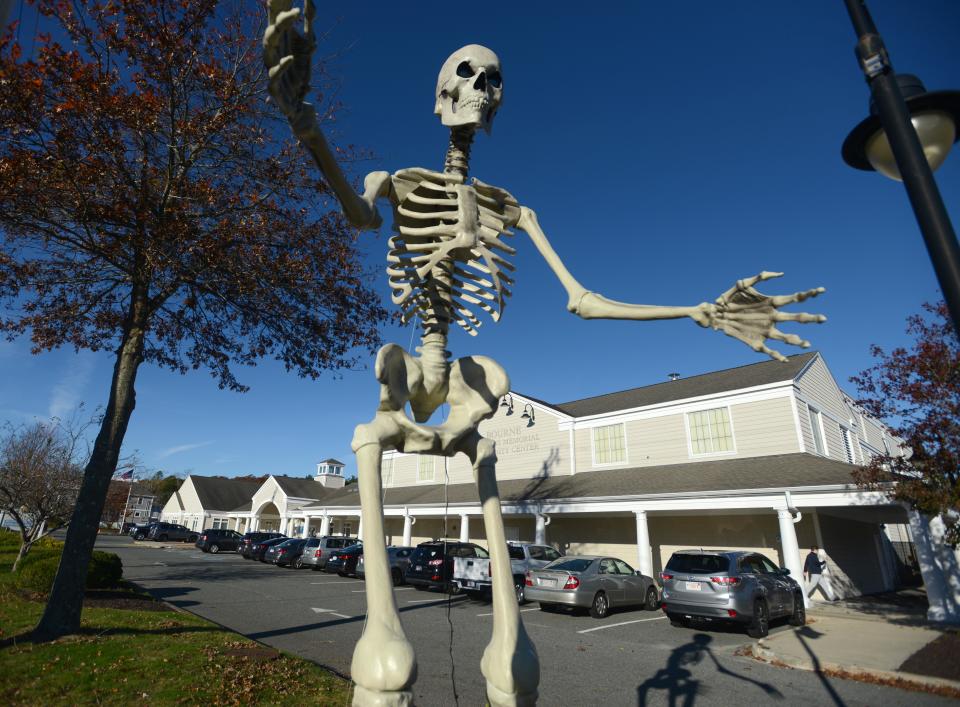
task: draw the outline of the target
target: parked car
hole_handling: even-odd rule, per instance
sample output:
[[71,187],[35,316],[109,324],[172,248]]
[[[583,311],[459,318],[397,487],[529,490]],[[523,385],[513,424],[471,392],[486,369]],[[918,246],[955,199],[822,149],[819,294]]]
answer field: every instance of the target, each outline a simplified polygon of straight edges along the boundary
[[251,553],[252,549],[252,545],[260,541],[278,537],[282,537],[280,533],[269,531],[252,531],[244,534],[241,539],[238,547],[237,552],[247,559],[253,559]]
[[259,560],[266,563],[265,555],[269,548],[275,545],[279,544],[289,539],[285,536],[268,538],[256,541],[251,544],[250,555],[250,559]]
[[617,558],[597,556],[565,556],[539,569],[529,571],[526,580],[526,600],[540,602],[540,610],[551,611],[558,607],[564,606],[576,609],[587,609],[593,618],[604,618],[612,608],[638,604],[649,610],[655,610],[659,607],[657,586],[654,579],[634,570],[625,562]]
[[319,570],[324,568],[331,554],[344,548],[358,543],[358,539],[344,536],[332,536],[328,535],[308,539],[308,543],[305,547],[300,559],[302,566],[309,567],[313,570]]
[[[415,550],[413,547],[393,546],[387,546],[388,560],[392,582],[394,586],[399,585],[404,583],[404,574],[410,563],[410,560]],[[360,554],[356,568],[356,576],[361,579],[365,579],[364,555]]]
[[348,547],[332,552],[324,567],[324,571],[330,573],[336,572],[340,576],[355,575],[358,562],[363,553],[363,547],[362,543],[357,543]]
[[792,626],[804,626],[806,619],[802,589],[786,568],[779,568],[766,557],[758,553],[743,551],[715,552],[696,550],[675,551],[660,576],[663,583],[661,606],[674,626],[685,625],[689,619],[707,619],[738,622],[746,625],[748,634],[757,639],[767,635],[771,618],[788,617]]
[[[540,568],[561,557],[563,555],[551,546],[516,542],[507,542],[507,549],[510,560],[515,590],[518,602],[522,604],[525,600],[525,578],[528,570]],[[453,581],[470,596],[481,596],[490,592],[492,585],[492,574],[490,570],[490,560],[486,558],[455,557]]]
[[198,537],[198,533],[189,529],[183,525],[164,522],[159,522],[152,525],[147,537],[151,540],[164,542],[169,541],[178,541],[194,543]]
[[489,553],[479,545],[454,541],[438,540],[419,544],[410,559],[410,564],[405,572],[405,581],[420,590],[433,589],[440,589],[454,593],[459,592],[459,585],[453,582],[453,573],[454,557],[489,558]]
[[129,536],[138,541],[143,540],[147,538],[150,530],[156,523],[148,523],[146,524],[132,524],[128,531]]
[[235,551],[238,549],[242,536],[235,531],[227,529],[217,529],[212,528],[203,530],[196,542],[195,545],[204,552],[209,552],[213,554],[217,554],[221,551]]
[[296,563],[299,559],[302,553],[306,540],[299,538],[292,538],[280,543],[269,547],[264,556],[264,561],[280,566],[285,566],[296,567]]

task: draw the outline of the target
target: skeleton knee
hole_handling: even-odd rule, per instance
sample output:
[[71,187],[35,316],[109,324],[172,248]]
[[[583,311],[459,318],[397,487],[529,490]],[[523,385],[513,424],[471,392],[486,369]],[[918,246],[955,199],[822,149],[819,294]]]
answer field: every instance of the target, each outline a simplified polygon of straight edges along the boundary
[[489,467],[495,467],[497,460],[494,440],[482,438],[477,441],[475,461],[474,463],[476,468]]
[[355,453],[363,447],[369,445],[374,444],[379,446],[381,442],[379,432],[374,424],[368,423],[358,425],[355,430],[351,445],[352,449]]

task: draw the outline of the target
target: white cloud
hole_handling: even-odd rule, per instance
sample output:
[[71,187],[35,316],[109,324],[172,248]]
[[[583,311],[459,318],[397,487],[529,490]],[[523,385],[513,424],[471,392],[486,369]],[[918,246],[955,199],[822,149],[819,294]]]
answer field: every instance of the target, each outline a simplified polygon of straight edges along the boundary
[[68,418],[83,400],[83,394],[89,380],[95,368],[96,358],[93,354],[80,353],[71,359],[68,371],[59,383],[55,385],[51,394],[48,410],[49,417]]
[[210,445],[214,443],[214,440],[209,440],[203,442],[179,445],[162,450],[157,456],[158,459],[163,459],[176,454]]

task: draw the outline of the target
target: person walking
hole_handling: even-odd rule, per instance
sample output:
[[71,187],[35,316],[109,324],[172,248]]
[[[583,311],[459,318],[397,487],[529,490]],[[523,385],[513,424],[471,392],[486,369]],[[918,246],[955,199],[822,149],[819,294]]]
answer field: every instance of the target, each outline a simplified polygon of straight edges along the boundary
[[813,546],[806,557],[803,570],[805,579],[807,584],[807,596],[810,597],[819,585],[822,577],[824,563],[819,558],[817,546]]

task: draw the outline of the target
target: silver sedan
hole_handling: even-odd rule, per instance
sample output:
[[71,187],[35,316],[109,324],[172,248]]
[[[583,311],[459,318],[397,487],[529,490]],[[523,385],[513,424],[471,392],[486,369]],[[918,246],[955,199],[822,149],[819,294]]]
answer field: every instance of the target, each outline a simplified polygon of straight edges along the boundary
[[527,571],[525,596],[528,601],[538,601],[542,611],[550,611],[559,606],[587,609],[594,618],[604,618],[613,607],[640,605],[649,610],[657,610],[659,606],[659,596],[657,586],[653,578],[634,570],[625,562],[617,558],[598,556],[565,556],[540,569]]

